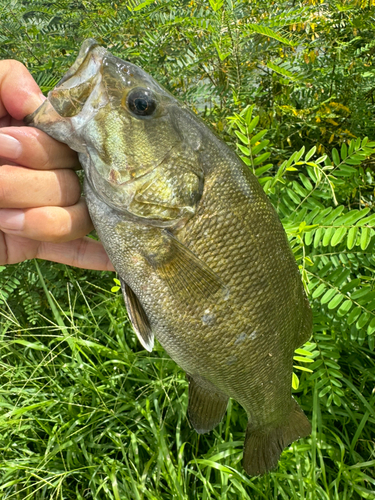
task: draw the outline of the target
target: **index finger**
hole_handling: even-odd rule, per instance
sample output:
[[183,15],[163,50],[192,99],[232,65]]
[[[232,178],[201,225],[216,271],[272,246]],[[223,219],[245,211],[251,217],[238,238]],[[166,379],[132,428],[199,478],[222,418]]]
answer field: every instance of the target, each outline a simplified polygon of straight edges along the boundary
[[6,158],[17,162],[18,164],[29,168],[41,170],[48,170],[72,168],[77,169],[81,168],[78,159],[77,154],[66,145],[50,137],[44,132],[32,127],[21,126],[19,127],[6,127],[0,128],[0,157]]

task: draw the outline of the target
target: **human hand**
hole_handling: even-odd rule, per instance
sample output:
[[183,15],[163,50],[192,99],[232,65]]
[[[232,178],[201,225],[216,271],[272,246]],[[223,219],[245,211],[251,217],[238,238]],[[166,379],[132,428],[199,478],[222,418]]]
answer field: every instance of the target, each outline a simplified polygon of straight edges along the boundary
[[79,168],[77,155],[67,146],[53,139],[43,132],[34,128],[23,126],[23,118],[40,106],[45,98],[25,66],[14,60],[0,61],[0,265],[11,264],[34,258],[44,259],[84,268],[100,270],[114,270],[101,243],[84,236],[94,229],[84,200],[80,195],[80,183],[74,169]]

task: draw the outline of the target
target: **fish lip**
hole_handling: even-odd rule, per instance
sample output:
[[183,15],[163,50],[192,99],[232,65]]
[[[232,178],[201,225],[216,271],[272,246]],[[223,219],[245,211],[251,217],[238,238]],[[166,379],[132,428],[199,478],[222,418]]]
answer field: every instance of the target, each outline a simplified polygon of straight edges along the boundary
[[62,85],[72,77],[77,74],[82,67],[87,61],[88,56],[92,53],[94,48],[99,47],[104,51],[101,57],[102,59],[107,50],[100,46],[100,45],[96,40],[92,38],[87,38],[82,44],[78,54],[73,64],[63,76],[55,86],[55,88],[59,87]]

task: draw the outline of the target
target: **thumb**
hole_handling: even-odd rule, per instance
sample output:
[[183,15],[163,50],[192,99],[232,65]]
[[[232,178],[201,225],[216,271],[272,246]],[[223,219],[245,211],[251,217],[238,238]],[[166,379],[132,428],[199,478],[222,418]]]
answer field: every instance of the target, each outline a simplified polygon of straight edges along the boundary
[[0,119],[8,114],[17,120],[22,120],[28,114],[33,112],[36,108],[40,106],[45,99],[38,86],[26,67],[20,62],[13,60],[4,60],[0,62]]

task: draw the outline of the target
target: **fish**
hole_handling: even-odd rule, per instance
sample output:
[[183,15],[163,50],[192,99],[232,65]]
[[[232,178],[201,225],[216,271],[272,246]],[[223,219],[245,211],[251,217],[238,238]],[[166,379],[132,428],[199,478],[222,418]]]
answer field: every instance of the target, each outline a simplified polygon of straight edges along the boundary
[[170,356],[186,373],[189,394],[187,414],[192,427],[199,433],[210,432],[222,419],[231,397],[247,411],[248,421],[244,440],[243,467],[250,476],[262,475],[277,467],[282,450],[294,441],[311,433],[311,424],[291,393],[293,352],[311,337],[312,313],[288,239],[276,212],[256,178],[237,156],[202,120],[140,68],[113,55],[93,39],[87,39],[82,45],[76,60],[39,108],[25,119],[26,123],[43,131],[77,152],[85,174],[84,191],[87,204],[95,229],[119,277],[129,318],[140,343],[151,352],[156,338]]

